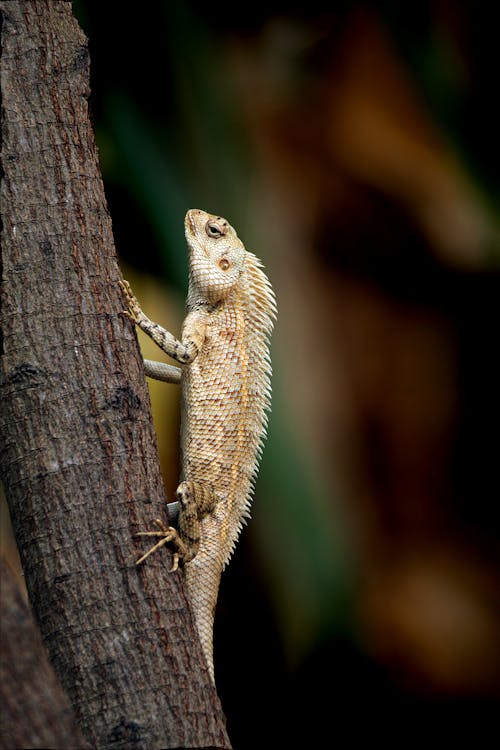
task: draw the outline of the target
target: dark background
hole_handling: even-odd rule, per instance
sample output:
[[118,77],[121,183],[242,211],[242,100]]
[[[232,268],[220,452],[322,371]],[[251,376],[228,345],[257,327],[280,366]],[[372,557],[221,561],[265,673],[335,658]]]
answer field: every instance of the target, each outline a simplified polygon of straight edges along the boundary
[[[278,297],[279,317],[273,344],[273,413],[250,523],[223,578],[215,634],[216,679],[235,749],[272,746],[349,746],[362,738],[400,746],[420,737],[432,747],[440,737],[449,745],[470,727],[479,748],[498,707],[500,655],[498,632],[498,547],[500,379],[498,319],[500,307],[498,33],[493,10],[475,2],[332,4],[255,3],[232,7],[198,2],[108,3],[77,0],[73,8],[90,41],[93,115],[110,212],[123,268],[148,315],[176,333],[180,328],[187,278],[182,216],[189,207],[201,208],[227,217],[248,247],[264,261]],[[150,386],[168,491],[171,497],[178,479],[178,393],[171,385]]]

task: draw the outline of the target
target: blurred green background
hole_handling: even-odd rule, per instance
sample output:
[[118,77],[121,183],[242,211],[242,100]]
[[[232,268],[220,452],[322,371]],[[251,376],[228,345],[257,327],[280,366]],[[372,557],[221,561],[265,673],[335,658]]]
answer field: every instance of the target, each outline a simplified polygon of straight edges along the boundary
[[[77,0],[73,8],[90,42],[93,116],[108,201],[122,266],[149,317],[179,332],[188,276],[182,217],[192,206],[228,217],[247,246],[264,261],[278,298],[279,316],[273,343],[273,413],[250,523],[223,578],[215,632],[216,678],[235,749],[273,746],[300,747],[349,740],[349,748],[369,732],[373,741],[403,741],[402,724],[412,737],[442,731],[449,742],[470,720],[481,733],[491,717],[499,691],[498,584],[500,370],[498,324],[500,292],[498,96],[499,47],[493,9],[470,2],[370,3],[253,3],[230,9],[214,3],[159,1],[140,5]],[[168,493],[172,497],[178,478],[178,393],[173,386],[150,384]],[[160,356],[144,343],[145,356]]]

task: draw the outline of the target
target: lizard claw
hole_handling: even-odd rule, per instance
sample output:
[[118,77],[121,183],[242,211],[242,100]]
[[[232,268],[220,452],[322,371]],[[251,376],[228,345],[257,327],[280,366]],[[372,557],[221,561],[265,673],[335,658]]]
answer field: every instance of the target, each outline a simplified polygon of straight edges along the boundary
[[123,279],[118,281],[118,284],[122,290],[122,291],[126,297],[132,297],[134,296],[132,292],[130,284],[127,280]]
[[176,553],[173,553],[173,562],[172,567],[171,567],[169,572],[174,572],[178,569],[180,556],[178,552],[174,552]]
[[128,310],[123,310],[122,313],[131,320],[134,324],[138,324],[138,317],[141,312],[141,309],[128,281],[124,279],[117,282],[128,306]]
[[134,313],[129,310],[123,310],[120,312],[135,324],[139,323]]
[[[178,533],[176,529],[172,527],[167,527],[160,519],[156,519],[154,523],[159,527],[160,531],[154,531],[138,532],[133,536],[143,536],[160,537],[160,540],[136,561],[136,565],[141,564],[146,558],[166,544],[178,538]],[[178,569],[180,556],[178,551],[173,553],[173,565],[169,572],[173,572]]]

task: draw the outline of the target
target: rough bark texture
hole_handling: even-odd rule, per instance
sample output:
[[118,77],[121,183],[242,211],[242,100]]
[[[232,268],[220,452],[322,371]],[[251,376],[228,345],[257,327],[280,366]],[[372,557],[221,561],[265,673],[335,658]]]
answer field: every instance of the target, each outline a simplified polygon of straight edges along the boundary
[[9,750],[16,748],[51,748],[65,750],[69,748],[90,748],[76,728],[68,700],[50,664],[38,630],[29,607],[17,584],[15,576],[4,560],[0,559],[1,590],[0,595],[0,750]]
[[69,697],[81,729],[93,745],[103,748],[229,747],[219,702],[204,664],[183,590],[181,573],[169,574],[169,554],[154,555],[145,567],[133,564],[143,545],[131,538],[136,531],[150,528],[152,518],[165,515],[164,496],[145,380],[131,323],[118,313],[123,307],[116,281],[120,278],[87,104],[89,59],[86,40],[73,17],[70,2],[0,2],[2,17],[2,91],[3,177],[0,196],[3,215],[1,313],[3,340],[0,392],[0,471],[5,487],[33,609],[53,665]]

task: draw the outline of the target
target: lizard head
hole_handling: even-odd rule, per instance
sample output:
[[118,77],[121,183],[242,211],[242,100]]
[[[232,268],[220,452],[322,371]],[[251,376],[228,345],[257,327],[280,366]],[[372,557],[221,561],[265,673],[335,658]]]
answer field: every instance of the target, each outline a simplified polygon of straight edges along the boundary
[[196,290],[203,298],[212,303],[225,299],[238,282],[245,267],[245,249],[235,230],[224,218],[209,214],[199,209],[192,209],[187,212],[185,219],[185,233],[190,255],[190,279]]

